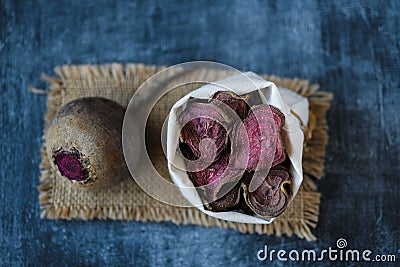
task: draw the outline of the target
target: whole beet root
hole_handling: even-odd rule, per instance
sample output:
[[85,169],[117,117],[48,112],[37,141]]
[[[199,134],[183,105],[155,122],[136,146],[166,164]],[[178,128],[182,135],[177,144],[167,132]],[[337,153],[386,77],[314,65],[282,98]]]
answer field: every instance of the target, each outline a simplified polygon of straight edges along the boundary
[[122,147],[122,124],[124,116],[124,109],[119,105],[113,101],[97,97],[89,97],[74,100],[61,107],[52,120],[46,134],[46,148],[48,157],[52,167],[56,170],[59,175],[75,185],[87,188],[97,188],[106,187],[119,182],[127,170],[124,159]]

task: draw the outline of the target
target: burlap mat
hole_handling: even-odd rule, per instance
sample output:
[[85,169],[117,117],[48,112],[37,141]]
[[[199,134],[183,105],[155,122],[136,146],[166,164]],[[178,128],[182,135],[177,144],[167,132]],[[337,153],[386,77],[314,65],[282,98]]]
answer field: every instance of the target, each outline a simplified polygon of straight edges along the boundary
[[[296,197],[283,215],[268,225],[261,225],[234,223],[216,219],[205,214],[194,208],[180,208],[164,204],[152,198],[139,188],[133,179],[127,179],[117,186],[99,191],[87,191],[83,189],[76,188],[56,177],[55,173],[50,167],[43,144],[42,153],[40,184],[38,188],[40,195],[41,217],[51,219],[69,219],[76,218],[86,220],[95,218],[103,219],[147,221],[169,221],[179,224],[194,224],[206,226],[216,226],[236,229],[241,232],[275,235],[280,236],[285,233],[290,236],[293,234],[311,241],[316,239],[311,230],[317,226],[319,211],[320,195],[313,180],[323,177],[325,150],[328,138],[327,133],[326,113],[329,107],[332,97],[331,93],[318,91],[319,86],[300,79],[284,79],[274,76],[262,75],[266,79],[274,82],[279,86],[288,88],[308,98],[310,103],[310,124],[304,128],[307,142],[304,148],[303,162],[304,182]],[[45,132],[50,121],[61,106],[76,98],[90,96],[99,96],[111,99],[126,107],[135,91],[146,79],[166,67],[138,64],[109,64],[100,66],[88,65],[55,67],[55,72],[59,77],[44,77],[51,85],[48,94]],[[148,126],[153,134],[146,136],[151,152],[150,156],[157,169],[166,177],[168,173],[165,158],[161,150],[158,132],[169,110],[176,100],[182,96],[185,92],[169,94],[158,103],[150,116]],[[217,81],[222,74],[214,70],[203,74]]]

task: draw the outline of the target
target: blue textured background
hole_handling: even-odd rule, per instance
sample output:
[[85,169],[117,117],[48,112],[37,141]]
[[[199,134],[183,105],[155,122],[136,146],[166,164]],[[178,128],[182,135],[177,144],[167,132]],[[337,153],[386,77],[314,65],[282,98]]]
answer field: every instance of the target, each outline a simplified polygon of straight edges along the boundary
[[[0,144],[1,148],[0,175],[0,265],[108,265],[112,264],[146,266],[211,266],[216,265],[253,266],[259,264],[255,254],[266,244],[272,249],[315,249],[319,251],[335,245],[337,238],[347,238],[349,249],[371,249],[375,253],[397,254],[397,264],[400,260],[399,202],[400,144],[400,6],[399,1],[225,1],[177,1],[166,4],[162,1],[129,2],[125,1],[19,1],[0,0],[0,83],[1,97]],[[322,89],[334,92],[335,98],[329,115],[330,137],[325,177],[319,184],[322,195],[320,221],[315,232],[319,240],[315,242],[307,242],[294,237],[273,237],[241,234],[233,230],[192,226],[177,226],[171,223],[145,223],[113,221],[52,221],[39,219],[38,184],[41,139],[46,100],[44,96],[31,94],[26,90],[29,85],[45,88],[46,84],[39,79],[42,72],[51,74],[54,66],[64,64],[119,62],[142,62],[152,64],[173,64],[187,61],[212,59],[240,69],[291,77],[296,76],[321,84]]]

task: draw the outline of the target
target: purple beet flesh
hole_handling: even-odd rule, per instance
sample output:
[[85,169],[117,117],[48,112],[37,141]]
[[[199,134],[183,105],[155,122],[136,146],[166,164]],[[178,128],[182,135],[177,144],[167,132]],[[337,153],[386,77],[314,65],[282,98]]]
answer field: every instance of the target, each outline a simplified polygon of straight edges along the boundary
[[213,96],[213,100],[218,100],[213,103],[223,102],[219,106],[224,110],[228,109],[232,109],[240,118],[242,120],[244,120],[247,116],[250,108],[249,106],[243,98],[239,96],[232,92],[220,91],[216,92]]
[[65,151],[59,151],[55,157],[55,162],[58,168],[62,175],[66,176],[68,179],[73,180],[79,181],[85,179],[86,174],[78,158],[77,159],[78,156]]
[[[239,198],[239,186],[240,173],[236,170],[227,169],[230,155],[229,150],[223,153],[220,158],[205,169],[194,172],[190,172],[189,176],[193,183],[196,187],[207,186],[198,191],[207,202],[211,202],[210,206],[220,210],[223,207],[227,208],[237,205]],[[228,189],[237,183],[237,184],[233,189]]]
[[[180,133],[180,141],[189,147],[196,158],[204,157],[202,159],[213,160],[218,159],[221,153],[227,147],[227,132],[224,126],[226,122],[222,114],[221,109],[214,105],[202,103],[192,103],[182,112],[178,118],[179,122],[183,127]],[[204,140],[208,140],[212,142],[201,142]],[[201,150],[201,143],[203,147]]]
[[[275,217],[282,213],[285,209],[292,194],[290,187],[292,182],[292,178],[288,170],[279,167],[277,168],[271,169],[269,173],[261,185],[253,192],[248,192],[246,187],[245,200],[249,208],[257,214],[264,217]],[[247,185],[249,184],[249,177],[244,178],[244,184]]]

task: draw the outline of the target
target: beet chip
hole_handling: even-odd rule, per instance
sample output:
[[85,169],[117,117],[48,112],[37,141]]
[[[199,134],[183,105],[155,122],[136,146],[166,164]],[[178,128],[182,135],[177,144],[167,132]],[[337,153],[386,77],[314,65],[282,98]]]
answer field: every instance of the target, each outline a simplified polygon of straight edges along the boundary
[[[227,146],[227,142],[228,138],[226,129],[228,124],[221,109],[214,105],[207,103],[195,103],[191,102],[187,107],[178,117],[178,121],[183,128],[180,133],[180,141],[188,146],[196,158],[200,158],[201,156],[208,161],[212,161],[219,158],[220,154]],[[202,146],[204,155],[201,155],[200,143]],[[209,141],[207,142],[201,142],[203,141]]]
[[[189,177],[196,187],[207,186],[202,189],[199,189],[198,191],[203,200],[207,201],[213,209],[218,210],[226,209],[234,206],[238,204],[240,195],[239,194],[239,188],[240,184],[239,181],[241,177],[239,171],[228,169],[229,160],[230,154],[228,149],[221,155],[220,159],[213,163],[203,170],[195,172],[189,172]],[[237,185],[230,190],[228,189],[237,183]]]
[[291,186],[292,182],[292,178],[289,171],[281,167],[278,167],[271,170],[260,186],[253,192],[248,192],[248,185],[252,175],[248,175],[244,180],[244,196],[247,206],[257,215],[268,218],[280,215],[285,209],[292,195]]
[[286,155],[283,148],[282,143],[279,132],[285,122],[285,117],[283,113],[281,112],[276,108],[272,106],[270,106],[273,116],[275,124],[275,126],[278,131],[278,133],[275,146],[275,153],[273,162],[271,167],[274,167],[281,163],[286,159]]
[[[255,171],[256,168],[263,169],[268,169],[275,166],[284,161],[285,157],[285,153],[280,138],[280,129],[284,123],[285,118],[283,114],[275,108],[264,104],[256,106],[251,109],[250,114],[243,122],[244,127],[239,128],[237,124],[234,133],[233,150],[238,153],[235,157],[235,166],[243,166],[243,161],[247,161],[247,171]],[[249,148],[249,153],[247,158],[245,154],[246,140],[248,140]],[[247,132],[247,137],[243,130],[244,128]]]
[[[212,103],[218,103],[217,101],[223,102],[219,106],[224,110],[231,108],[240,118],[242,120],[244,120],[247,116],[250,108],[243,97],[239,96],[232,92],[223,91],[219,91],[214,94],[212,98],[213,100],[217,100]],[[225,113],[229,114],[228,112]]]
[[230,210],[238,204],[239,204],[240,196],[240,183],[239,183],[222,197],[219,199],[208,204],[210,210],[215,211],[225,211]]
[[[275,152],[276,130],[274,127],[274,121],[272,113],[268,105],[260,105],[255,107],[250,111],[250,115],[243,121],[244,127],[239,128],[237,124],[234,131],[232,147],[236,154],[235,159],[235,166],[247,166],[246,169],[250,171],[254,171],[258,165],[259,168],[268,168],[271,166]],[[249,154],[245,153],[247,142],[249,146]],[[260,158],[262,150],[263,148],[263,157]],[[242,163],[247,162],[247,165]]]

